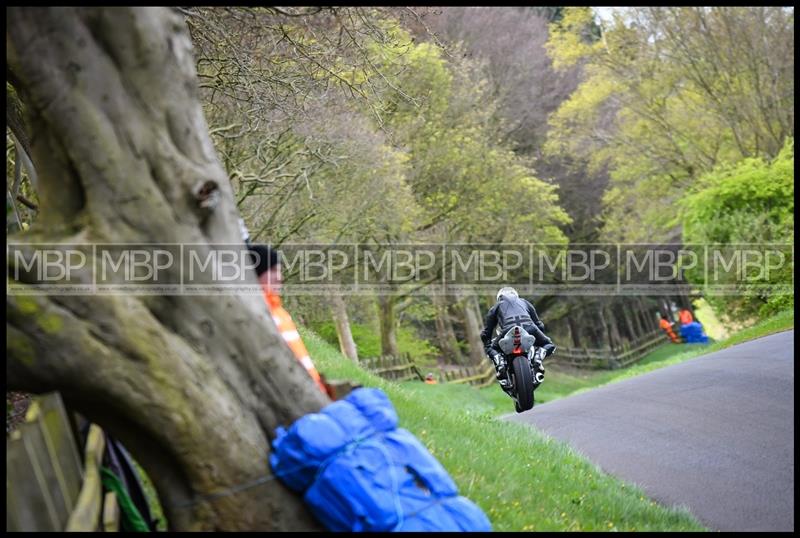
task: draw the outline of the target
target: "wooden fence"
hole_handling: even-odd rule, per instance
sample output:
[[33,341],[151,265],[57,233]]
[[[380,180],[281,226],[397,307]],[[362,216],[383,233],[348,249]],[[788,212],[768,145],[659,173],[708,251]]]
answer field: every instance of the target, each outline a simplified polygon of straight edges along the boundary
[[[360,359],[361,366],[385,379],[395,381],[407,381],[417,379],[424,382],[424,375],[412,361],[409,354],[405,353],[399,356],[384,356]],[[438,380],[442,382],[455,383],[467,383],[481,387],[489,385],[495,378],[493,367],[488,363],[483,366],[471,366],[439,371]]]
[[417,367],[412,361],[409,354],[406,353],[399,356],[383,356],[360,359],[361,366],[385,379],[396,381],[406,381],[414,379],[424,380],[424,377]]
[[667,343],[664,333],[659,330],[650,333],[631,343],[626,342],[619,348],[612,349],[580,348],[558,348],[555,354],[549,359],[554,364],[563,364],[579,368],[592,369],[616,369],[628,366],[638,361],[655,348],[662,344]]
[[[555,354],[545,361],[545,364],[564,365],[586,369],[616,369],[628,366],[638,361],[655,348],[667,342],[661,330],[647,334],[633,343],[626,342],[619,348],[612,349],[578,348],[558,348]],[[397,357],[388,356],[362,359],[361,364],[374,373],[386,379],[397,381],[405,381],[418,378],[424,381],[424,377],[413,363],[408,354]],[[486,364],[479,366],[467,366],[440,371],[440,380],[449,383],[466,383],[480,388],[488,386],[495,382],[495,369],[487,360]]]
[[487,357],[487,364],[483,366],[474,366],[462,367],[445,371],[444,375],[446,382],[455,384],[460,383],[466,383],[481,388],[491,385],[496,379],[495,368],[489,363]]
[[103,431],[96,425],[91,424],[86,444],[83,464],[79,455],[75,434],[59,394],[55,392],[35,398],[28,409],[24,423],[7,437],[7,531],[118,531],[120,519],[119,507],[114,493],[109,491],[103,498],[100,466],[105,446]]

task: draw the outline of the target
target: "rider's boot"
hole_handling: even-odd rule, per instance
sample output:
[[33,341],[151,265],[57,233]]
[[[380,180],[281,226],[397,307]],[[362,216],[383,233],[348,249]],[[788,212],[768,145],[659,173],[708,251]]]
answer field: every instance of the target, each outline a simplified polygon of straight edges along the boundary
[[542,358],[546,350],[540,349],[534,353],[531,363],[533,369],[534,377],[534,382],[538,385],[543,381],[545,372],[545,367],[544,369]]
[[490,357],[495,367],[496,371],[496,377],[501,387],[506,387],[508,384],[506,373],[506,368],[507,366],[505,358],[502,354],[494,350],[490,351]]

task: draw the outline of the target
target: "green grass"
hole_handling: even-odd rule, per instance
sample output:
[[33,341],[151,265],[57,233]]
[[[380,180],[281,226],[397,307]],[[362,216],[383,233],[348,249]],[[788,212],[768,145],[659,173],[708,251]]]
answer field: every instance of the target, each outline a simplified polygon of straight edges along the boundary
[[794,309],[781,312],[751,327],[742,330],[732,335],[728,338],[712,345],[710,350],[713,351],[731,346],[746,341],[791,329],[794,327]]
[[[459,486],[459,492],[479,505],[489,517],[495,531],[560,531],[571,530],[676,531],[705,530],[687,511],[662,507],[647,497],[638,489],[604,473],[563,443],[544,436],[528,426],[496,420],[494,398],[489,391],[477,391],[469,387],[449,384],[427,385],[419,382],[393,383],[363,371],[314,333],[301,328],[300,332],[318,369],[330,379],[348,379],[385,390],[397,410],[401,426],[415,434],[444,466]],[[510,400],[502,394],[507,411],[514,411]]]

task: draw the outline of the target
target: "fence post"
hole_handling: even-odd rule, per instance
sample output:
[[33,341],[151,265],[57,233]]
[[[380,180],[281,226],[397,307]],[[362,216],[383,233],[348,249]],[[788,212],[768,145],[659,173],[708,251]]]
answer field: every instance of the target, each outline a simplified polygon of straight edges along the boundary
[[62,531],[76,502],[81,485],[81,464],[71,426],[59,392],[52,392],[34,399],[26,414],[25,422],[7,438],[7,531]]
[[100,516],[102,485],[100,474],[100,466],[105,446],[103,431],[95,424],[91,424],[86,442],[85,457],[84,482],[74,510],[70,516],[66,526],[66,531],[93,531],[97,529]]

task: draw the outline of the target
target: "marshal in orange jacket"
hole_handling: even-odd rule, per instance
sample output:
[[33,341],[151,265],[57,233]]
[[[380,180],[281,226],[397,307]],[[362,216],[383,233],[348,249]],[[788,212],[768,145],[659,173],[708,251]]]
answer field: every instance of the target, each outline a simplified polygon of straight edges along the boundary
[[264,297],[276,326],[287,344],[299,362],[301,363],[323,393],[328,394],[320,376],[313,363],[305,346],[289,313],[283,308],[280,296],[274,293],[268,293],[265,289]]

